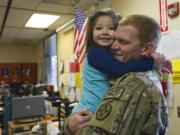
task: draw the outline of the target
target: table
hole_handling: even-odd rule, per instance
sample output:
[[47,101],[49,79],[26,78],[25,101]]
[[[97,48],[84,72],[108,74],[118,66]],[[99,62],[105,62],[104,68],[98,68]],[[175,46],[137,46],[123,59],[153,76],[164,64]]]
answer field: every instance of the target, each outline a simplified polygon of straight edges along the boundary
[[24,129],[25,132],[31,130],[32,127],[38,124],[39,124],[42,129],[44,134],[42,135],[47,135],[47,131],[48,133],[47,128],[47,121],[41,120],[36,120],[38,121],[33,121],[29,122],[31,121],[25,122],[11,121],[8,122],[8,135],[12,135],[16,132],[14,131],[20,128],[23,129]]

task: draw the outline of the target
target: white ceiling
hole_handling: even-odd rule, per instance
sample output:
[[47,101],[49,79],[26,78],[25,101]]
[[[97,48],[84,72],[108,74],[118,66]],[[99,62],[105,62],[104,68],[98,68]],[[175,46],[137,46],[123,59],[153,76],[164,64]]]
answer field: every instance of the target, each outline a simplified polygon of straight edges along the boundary
[[[13,44],[17,44],[30,45],[35,44],[40,41],[44,39],[50,35],[55,32],[55,30],[66,22],[74,18],[74,4],[72,3],[75,3],[84,11],[88,10],[92,5],[97,4],[98,0],[72,0],[60,0],[0,0],[0,33],[1,31],[0,40],[0,45]],[[60,15],[60,19],[59,19],[47,29],[39,29],[25,28],[24,26],[27,21],[34,12],[51,14]],[[5,15],[8,8],[8,3],[11,3],[9,11],[7,15],[7,18],[5,20]],[[3,20],[4,22],[4,28],[3,25]]]

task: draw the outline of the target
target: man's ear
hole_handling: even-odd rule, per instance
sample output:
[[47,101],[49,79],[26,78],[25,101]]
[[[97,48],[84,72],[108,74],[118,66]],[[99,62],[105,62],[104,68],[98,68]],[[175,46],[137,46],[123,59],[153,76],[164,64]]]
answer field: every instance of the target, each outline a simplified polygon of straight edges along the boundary
[[145,56],[149,56],[151,53],[155,51],[155,46],[153,42],[149,42],[145,44],[142,49],[141,55]]

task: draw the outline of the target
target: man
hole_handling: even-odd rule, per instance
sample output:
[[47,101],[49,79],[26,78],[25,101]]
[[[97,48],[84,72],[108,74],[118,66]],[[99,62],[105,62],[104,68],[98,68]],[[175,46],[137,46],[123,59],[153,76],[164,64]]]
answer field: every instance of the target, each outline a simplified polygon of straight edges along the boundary
[[[168,113],[167,109],[161,88],[159,80],[155,75],[154,77],[153,71],[147,71],[149,72],[129,73],[121,77],[114,82],[108,93],[96,111],[92,116],[90,121],[87,126],[77,131],[75,135],[163,135],[166,133],[166,129],[168,125]],[[139,59],[144,56],[148,55],[154,51],[157,47],[158,43],[160,39],[160,29],[158,23],[153,19],[143,15],[131,15],[121,20],[120,25],[119,25],[115,34],[115,41],[111,48],[115,58],[121,61],[125,62],[131,60]],[[72,132],[74,132],[71,121],[70,120],[66,127]],[[82,119],[82,127],[90,118],[89,114],[87,117]],[[88,114],[85,109],[81,114]]]

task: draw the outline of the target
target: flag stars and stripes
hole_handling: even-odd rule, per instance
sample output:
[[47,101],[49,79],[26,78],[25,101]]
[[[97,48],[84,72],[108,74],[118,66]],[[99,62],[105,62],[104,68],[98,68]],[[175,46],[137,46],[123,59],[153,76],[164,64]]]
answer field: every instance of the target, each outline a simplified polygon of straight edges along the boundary
[[80,64],[83,60],[85,56],[86,51],[85,50],[86,46],[85,45],[86,27],[87,17],[78,7],[75,7],[75,25],[74,40],[74,53],[76,56],[79,63],[80,61]]

